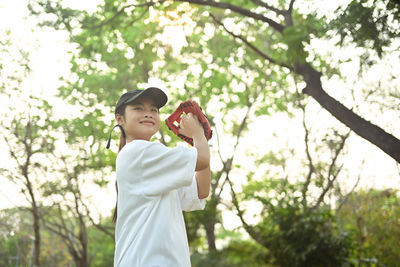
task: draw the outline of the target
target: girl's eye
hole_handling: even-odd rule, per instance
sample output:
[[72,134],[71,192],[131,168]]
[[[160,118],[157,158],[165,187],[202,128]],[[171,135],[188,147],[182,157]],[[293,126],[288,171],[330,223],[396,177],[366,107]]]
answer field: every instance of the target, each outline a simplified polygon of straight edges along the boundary
[[158,113],[158,109],[152,109],[152,112],[154,112]]
[[134,107],[134,110],[142,110],[142,107]]

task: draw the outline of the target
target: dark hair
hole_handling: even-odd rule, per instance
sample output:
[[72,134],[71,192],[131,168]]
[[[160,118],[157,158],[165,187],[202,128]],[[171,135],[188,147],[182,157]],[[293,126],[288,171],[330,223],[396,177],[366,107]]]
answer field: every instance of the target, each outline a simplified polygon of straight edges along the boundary
[[[125,145],[126,143],[126,136],[124,132],[124,130],[121,125],[120,127],[121,133],[120,138],[118,154],[120,152]],[[117,198],[114,210],[112,221],[114,223],[116,223],[117,219],[117,213],[118,195],[118,186],[117,181],[116,179],[115,183]],[[116,110],[116,114],[118,114],[122,116],[125,116],[125,109],[127,105],[125,104],[124,104]]]

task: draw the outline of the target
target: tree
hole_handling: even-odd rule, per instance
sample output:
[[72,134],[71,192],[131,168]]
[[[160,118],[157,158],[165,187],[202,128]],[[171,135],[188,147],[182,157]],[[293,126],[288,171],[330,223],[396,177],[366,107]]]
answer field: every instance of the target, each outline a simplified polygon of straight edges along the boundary
[[[0,211],[0,231],[1,235],[0,240],[0,262],[1,266],[9,267],[18,266],[33,266],[34,237],[32,235],[32,213],[25,207],[16,207],[11,209],[5,209]],[[71,261],[66,248],[63,246],[63,242],[56,236],[42,227],[41,228],[41,245],[40,262],[42,266],[50,267],[65,266]]]
[[[95,222],[92,215],[93,208],[89,208],[89,201],[83,196],[82,187],[84,183],[82,179],[87,169],[79,159],[64,156],[60,158],[65,165],[58,170],[58,173],[62,178],[54,181],[50,181],[42,185],[43,196],[52,200],[52,204],[43,211],[43,225],[51,232],[59,237],[67,248],[76,266],[83,267],[91,266],[92,261],[96,253],[90,254],[89,233],[89,228],[95,228],[103,233],[102,239],[109,238],[109,242],[113,242],[114,238],[113,229],[110,225],[106,226]],[[57,173],[54,169],[53,173]]]
[[9,147],[9,151],[11,158],[17,163],[18,175],[7,171],[7,177],[13,182],[20,185],[22,191],[31,207],[30,210],[33,216],[34,246],[34,266],[40,266],[40,216],[40,206],[33,178],[30,170],[35,164],[40,166],[40,162],[32,162],[32,157],[36,154],[43,152],[43,148],[46,150],[50,147],[42,144],[44,143],[39,132],[41,130],[46,129],[37,127],[37,122],[40,118],[35,116],[33,119],[29,113],[26,124],[23,122],[25,118],[14,118],[10,127],[5,127],[9,132],[13,132],[13,136],[14,140],[12,142],[8,137],[4,137]]
[[[59,133],[63,133],[64,139],[59,141],[59,145],[64,148],[56,150],[51,153],[53,159],[52,166],[49,171],[55,178],[42,184],[40,188],[42,196],[52,203],[43,211],[43,224],[47,230],[60,237],[62,241],[68,249],[71,257],[76,266],[91,266],[96,253],[91,253],[91,248],[95,246],[90,244],[89,235],[89,229],[97,229],[103,239],[110,238],[109,242],[114,242],[114,227],[109,224],[104,225],[104,211],[97,210],[98,206],[91,202],[85,189],[96,190],[101,189],[105,185],[104,171],[99,171],[104,165],[106,158],[98,157],[95,153],[97,144],[95,135],[89,140],[82,141],[86,136],[79,136],[80,130],[89,134],[93,133],[92,124],[86,124],[85,119],[78,118],[74,119],[60,119],[54,122],[53,126]],[[98,213],[97,219],[95,219],[94,213]]]
[[[138,64],[131,64],[131,59],[126,57],[126,51],[115,48],[108,52],[109,48],[103,44],[114,39],[109,34],[114,35],[112,27],[108,28],[98,27],[102,40],[96,49],[98,54],[107,64],[106,74],[98,69],[99,65],[94,62],[92,56],[93,52],[92,48],[96,41],[92,40],[93,36],[89,31],[75,40],[83,46],[78,56],[85,59],[83,64],[78,64],[74,57],[72,61],[73,65],[72,70],[79,76],[78,81],[66,82],[66,86],[60,89],[60,95],[64,96],[73,103],[81,105],[84,99],[89,100],[82,108],[83,112],[80,117],[70,121],[68,130],[73,132],[71,140],[75,140],[77,144],[93,138],[91,142],[94,148],[86,157],[111,165],[115,157],[96,141],[107,135],[108,128],[103,123],[112,109],[97,107],[93,110],[94,103],[100,103],[111,107],[115,104],[113,100],[118,98],[120,88],[132,89],[139,85],[139,81],[146,81],[152,74],[151,66],[158,60],[154,55],[153,50],[157,48],[158,44],[148,44],[140,49],[141,44],[136,44],[135,35],[131,29],[122,27],[119,31],[123,37],[135,50],[135,60]],[[224,136],[224,142],[233,140],[234,147],[238,146],[239,141],[245,130],[250,117],[255,111],[259,102],[266,98],[267,92],[260,93],[268,78],[261,76],[256,79],[260,86],[252,86],[251,81],[238,75],[233,82],[241,83],[244,89],[240,92],[235,92],[236,98],[228,100],[224,96],[214,95],[212,86],[208,85],[202,90],[198,90],[208,81],[205,77],[199,80],[188,83],[182,91],[171,90],[169,94],[171,98],[170,104],[163,109],[163,113],[170,114],[178,103],[188,97],[196,97],[208,115],[211,121],[222,119],[214,116],[207,105],[210,101],[224,103],[226,107],[223,112],[226,116],[234,107],[244,111],[244,115],[240,114],[234,117],[227,116],[224,120],[227,126],[215,135]],[[221,165],[217,170],[213,170],[212,200],[207,205],[205,213],[195,217],[194,221],[199,220],[206,232],[208,250],[215,250],[215,225],[219,223],[219,213],[217,207],[221,201],[221,194],[226,184],[226,175],[231,171],[236,149],[234,149],[227,154],[219,153]],[[160,73],[160,77],[164,77],[172,81],[178,78],[180,74],[167,71],[174,68],[181,71],[187,63],[178,62],[174,64],[168,64],[167,68]],[[219,87],[229,79],[225,74],[229,72],[229,64],[213,75],[211,85]],[[165,144],[174,145],[179,140],[169,133],[164,126],[157,137]],[[156,22],[141,25],[140,33],[151,39],[151,34],[160,30]],[[201,62],[202,66],[206,66],[207,62],[201,53],[197,53],[193,56]],[[283,109],[281,105],[275,104],[282,100],[271,103],[270,111]],[[163,48],[167,52],[165,56],[169,57],[172,52],[167,43]],[[219,53],[220,47],[214,45],[212,51],[213,55]],[[193,227],[193,239],[197,238],[198,228]],[[249,71],[257,71],[257,67],[252,65],[247,67]],[[228,39],[220,36],[221,42],[230,43]],[[202,72],[202,76],[207,75],[205,67]],[[113,72],[114,68],[118,68],[118,72]],[[113,4],[109,1],[106,6]],[[188,55],[193,51],[187,50]],[[88,132],[88,128],[94,130]],[[108,73],[109,70],[115,74]],[[87,74],[90,68],[90,75]],[[191,214],[185,217],[190,218]]]
[[[59,90],[61,96],[76,105],[81,105],[81,117],[75,119],[71,130],[77,142],[89,142],[94,145],[89,158],[110,166],[115,158],[113,152],[104,152],[100,140],[105,140],[113,119],[109,116],[121,91],[142,88],[154,77],[165,81],[172,100],[163,110],[168,115],[180,101],[190,98],[198,100],[214,123],[222,126],[214,141],[220,136],[215,153],[221,152],[213,172],[212,199],[208,204],[205,214],[185,216],[189,221],[189,238],[200,243],[198,226],[203,225],[206,232],[207,243],[210,251],[215,249],[215,227],[220,221],[219,209],[222,204],[220,196],[227,184],[232,170],[242,168],[234,163],[236,141],[245,133],[248,121],[257,116],[283,111],[292,114],[297,110],[296,101],[308,94],[312,96],[325,108],[365,138],[375,141],[376,136],[388,136],[383,130],[366,121],[331,97],[323,90],[319,71],[323,71],[328,78],[338,72],[321,57],[306,48],[312,38],[324,38],[327,27],[326,22],[313,13],[305,15],[294,9],[294,1],[289,2],[289,9],[282,0],[276,9],[260,1],[239,1],[219,2],[199,1],[162,1],[131,3],[124,1],[105,1],[94,14],[64,7],[57,1],[32,1],[31,12],[39,16],[44,13],[55,14],[53,21],[45,21],[42,25],[70,31],[71,41],[78,45],[71,62],[75,78],[65,82],[65,86]],[[325,209],[320,210],[329,196],[341,167],[333,157],[329,163],[320,162],[316,163],[307,155],[309,169],[304,175],[306,181],[319,183],[320,194],[313,204],[317,207],[302,217],[296,217],[302,222],[307,220],[307,214],[313,214],[317,218],[305,228],[309,230],[327,220],[329,226],[319,228],[329,233],[328,239],[334,243],[336,227],[330,212]],[[398,140],[392,136],[375,143],[396,159]],[[177,31],[185,25],[188,32],[182,36],[187,43],[177,47],[173,40],[168,42],[167,28]],[[332,131],[326,141],[332,145],[332,152],[337,151],[347,135]],[[306,182],[300,186],[294,185],[295,189],[288,189],[294,198],[299,193],[307,200],[309,186]],[[178,140],[163,128],[157,137],[162,142],[172,145]],[[303,91],[294,90],[295,85],[303,82],[291,82],[291,76],[303,79],[307,86]],[[311,53],[318,68],[311,65],[308,58]],[[292,219],[289,215],[276,213],[283,218]],[[295,205],[290,214],[300,211]],[[345,255],[346,251],[339,251],[338,255]],[[318,233],[314,231],[312,236],[317,237]],[[92,135],[98,143],[90,139]],[[261,188],[266,191],[271,188]]]
[[[64,244],[59,246],[60,249],[68,249],[77,266],[88,266],[90,262],[88,251],[89,247],[88,243],[87,228],[92,225],[113,239],[113,231],[111,226],[102,226],[102,214],[96,223],[92,216],[93,207],[89,212],[88,201],[80,189],[82,176],[96,177],[91,171],[104,162],[104,157],[99,160],[90,151],[93,146],[86,143],[82,147],[73,130],[81,129],[90,130],[87,126],[73,128],[68,124],[68,120],[56,119],[53,113],[53,106],[47,101],[35,96],[36,92],[31,88],[27,88],[25,80],[29,79],[31,72],[29,57],[29,53],[18,49],[16,55],[11,54],[12,49],[6,49],[11,42],[1,42],[2,61],[8,63],[7,68],[1,64],[1,97],[6,100],[9,109],[3,111],[3,119],[0,125],[2,129],[2,138],[7,146],[10,159],[7,166],[1,169],[2,178],[6,178],[18,186],[28,202],[33,231],[33,238],[29,237],[32,242],[32,253],[26,253],[27,257],[32,256],[32,266],[53,266],[54,262],[43,257],[43,253],[57,257],[56,253],[48,252],[48,247],[41,247],[43,233],[48,236],[50,231],[53,239],[55,233]],[[89,179],[91,184],[96,183],[101,187],[104,183],[104,178],[99,175],[100,179]],[[64,152],[66,146],[65,141],[70,145],[68,152]],[[54,206],[42,205],[50,201]],[[73,158],[82,150],[81,157]],[[46,239],[46,245],[50,246],[51,240]],[[17,248],[18,258],[23,253]],[[6,240],[11,244],[13,236]],[[16,69],[9,68],[16,65]],[[64,262],[56,260],[60,264]]]
[[[306,160],[296,175],[303,177],[292,178],[286,171],[288,163],[288,159],[295,156],[293,150],[289,157],[286,150],[279,153],[267,153],[256,161],[254,170],[248,172],[247,183],[240,193],[235,192],[232,180],[228,178],[232,194],[232,201],[245,230],[258,244],[268,250],[270,257],[270,261],[281,266],[339,266],[346,265],[351,248],[351,244],[347,234],[337,224],[328,198],[334,198],[335,191],[340,191],[340,184],[336,183],[343,166],[343,151],[350,132],[342,134],[335,130],[325,136],[323,146],[315,145],[311,146],[313,134],[306,122],[306,112],[304,100],[298,98],[298,105],[303,112],[304,142]],[[261,206],[254,223],[249,223],[246,214],[246,207],[257,205]],[[321,161],[326,155],[329,155],[329,161]]]
[[[8,152],[12,162],[7,169],[1,169],[2,175],[19,187],[22,193],[29,204],[29,210],[32,215],[32,226],[34,235],[33,266],[40,266],[40,248],[41,244],[40,227],[40,213],[41,203],[39,195],[37,191],[41,175],[46,172],[47,166],[43,161],[47,154],[54,149],[54,138],[48,134],[51,128],[51,117],[52,111],[48,102],[37,98],[31,95],[26,98],[23,93],[23,79],[17,75],[21,75],[25,78],[30,74],[29,59],[29,54],[23,50],[19,50],[19,59],[13,61],[21,67],[13,73],[9,70],[0,73],[3,78],[0,86],[3,90],[3,96],[7,97],[8,103],[14,103],[9,108],[7,116],[2,113],[4,119],[0,124],[2,130],[3,138],[8,147]],[[26,110],[21,110],[20,106],[27,107]],[[7,49],[3,53],[8,54]],[[6,59],[8,55],[4,55]]]
[[[308,58],[310,53],[306,50],[306,45],[314,38],[323,38],[326,30],[325,22],[317,17],[316,12],[307,15],[299,13],[295,8],[295,1],[280,1],[276,7],[259,0],[220,2],[209,0],[177,0],[173,2],[182,2],[207,7],[198,13],[198,23],[204,24],[204,18],[218,25],[237,43],[234,48],[238,52],[240,48],[249,53],[256,54],[259,60],[264,60],[266,64],[276,65],[282,71],[288,71],[296,75],[301,76],[306,85],[302,93],[311,96],[324,108],[336,118],[360,136],[378,147],[386,153],[396,161],[400,163],[400,141],[395,137],[376,125],[366,120],[329,95],[324,89],[321,80],[324,71],[329,78],[329,66],[319,59],[322,65],[319,69],[312,64]],[[50,1],[40,2],[46,12],[58,15],[57,25],[61,24],[67,29],[72,29],[70,21],[78,21],[86,31],[95,31],[109,24],[113,27],[119,25],[125,27],[141,19],[148,11],[150,7],[161,8],[167,11],[172,8],[179,9],[178,5],[161,0],[134,4],[129,4],[122,1],[116,2],[112,1],[106,2],[101,13],[90,15],[86,13],[63,8],[58,4]],[[381,55],[383,46],[387,46],[391,39],[390,36],[398,37],[397,31],[389,30],[390,35],[385,42],[374,42],[374,46]],[[378,26],[388,24],[388,16],[383,16],[384,20],[372,21],[371,25],[375,26],[377,30],[387,30]],[[359,45],[366,43],[359,38],[369,39],[362,27],[359,34],[353,35]],[[355,7],[359,8],[364,4],[354,0],[343,14],[342,19],[350,17],[345,13]],[[394,20],[398,19],[398,6],[390,1],[383,1],[391,7],[395,15]],[[232,31],[224,24],[224,20],[233,22],[238,30]],[[262,46],[263,41],[268,43],[267,52]],[[369,6],[370,14],[376,5]],[[347,29],[341,29],[342,36]],[[364,15],[365,12],[356,14]],[[247,30],[242,26],[247,25]]]
[[[208,0],[179,0],[176,2],[184,2],[211,7],[211,13],[215,9],[219,9],[228,10],[237,14],[239,21],[254,20],[260,23],[266,24],[280,35],[277,43],[285,44],[287,47],[287,57],[277,57],[264,52],[259,48],[248,40],[244,33],[237,34],[227,29],[221,20],[215,18],[210,12],[209,14],[217,24],[221,25],[227,33],[240,42],[259,55],[261,59],[284,68],[302,77],[306,85],[302,92],[312,97],[324,108],[336,118],[362,137],[377,146],[399,163],[400,161],[400,140],[385,131],[379,127],[364,119],[327,94],[324,90],[321,81],[322,72],[313,67],[307,59],[308,54],[305,49],[305,44],[309,42],[311,38],[318,37],[323,29],[321,22],[316,20],[316,17],[311,14],[306,16],[299,14],[293,10],[295,0],[293,0],[287,5],[284,1],[280,3],[280,8],[276,8],[264,2],[255,0],[243,2],[219,2]],[[279,18],[279,22],[264,14],[272,13]],[[264,9],[264,12],[256,12],[256,7]],[[353,0],[352,5],[361,5],[363,4]],[[377,47],[379,54],[379,49],[386,44],[378,44]],[[397,18],[398,20],[398,8],[397,10]]]

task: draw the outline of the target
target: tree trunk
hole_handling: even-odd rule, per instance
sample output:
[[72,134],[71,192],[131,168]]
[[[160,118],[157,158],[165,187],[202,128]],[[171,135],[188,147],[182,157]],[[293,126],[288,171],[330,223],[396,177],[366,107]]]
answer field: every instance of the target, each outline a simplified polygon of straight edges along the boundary
[[82,221],[80,225],[81,228],[79,236],[80,236],[80,241],[82,248],[81,246],[82,252],[81,250],[82,255],[81,262],[81,267],[87,267],[89,266],[87,249],[87,236],[86,227]]
[[35,202],[33,202],[33,219],[34,237],[35,235],[34,244],[34,267],[39,267],[40,265],[40,226],[39,222],[40,218],[38,213],[38,209]]
[[215,232],[215,227],[217,220],[217,206],[219,202],[219,198],[215,195],[215,188],[216,187],[212,188],[212,198],[208,201],[207,205],[207,209],[204,214],[200,219],[205,229],[208,247],[208,251],[211,252],[215,252],[216,250],[215,239],[216,241]]
[[364,119],[327,94],[323,89],[320,78],[321,77],[321,73],[312,68],[309,63],[303,64],[296,64],[294,70],[297,74],[302,75],[306,84],[306,88],[303,89],[303,93],[311,96],[325,109],[332,115],[360,136],[378,147],[399,163],[400,163],[400,140],[385,131],[379,127]]
[[206,232],[207,241],[208,245],[208,251],[211,252],[216,251],[215,238],[215,222],[212,217],[210,220],[204,224]]
[[30,149],[28,149],[27,152],[28,154],[26,163],[22,168],[22,173],[25,179],[27,189],[28,189],[30,199],[31,209],[33,219],[34,241],[34,251],[33,266],[35,267],[39,267],[40,265],[40,242],[41,244],[40,235],[40,219],[39,210],[37,205],[33,187],[30,179],[29,176],[28,166],[30,165],[30,159],[32,155]]

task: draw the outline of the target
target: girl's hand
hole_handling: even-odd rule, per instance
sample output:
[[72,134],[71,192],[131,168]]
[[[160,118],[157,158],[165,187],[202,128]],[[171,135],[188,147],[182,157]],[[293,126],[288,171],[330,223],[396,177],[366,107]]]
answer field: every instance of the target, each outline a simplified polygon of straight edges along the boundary
[[[203,127],[196,116],[191,113],[187,115],[183,115],[181,118],[179,133],[191,138],[193,138],[193,145],[197,150],[197,155],[196,166],[195,170],[198,171],[204,170],[209,167],[210,161],[210,156],[209,147],[205,135]],[[201,193],[198,197],[203,197],[207,195],[202,193]],[[205,186],[209,188],[209,179]],[[199,192],[204,190],[202,188]],[[202,178],[199,179],[202,180]]]
[[205,136],[204,134],[204,130],[197,117],[191,113],[190,113],[186,115],[183,113],[181,117],[181,119],[179,133],[191,138],[193,138],[200,135]]

